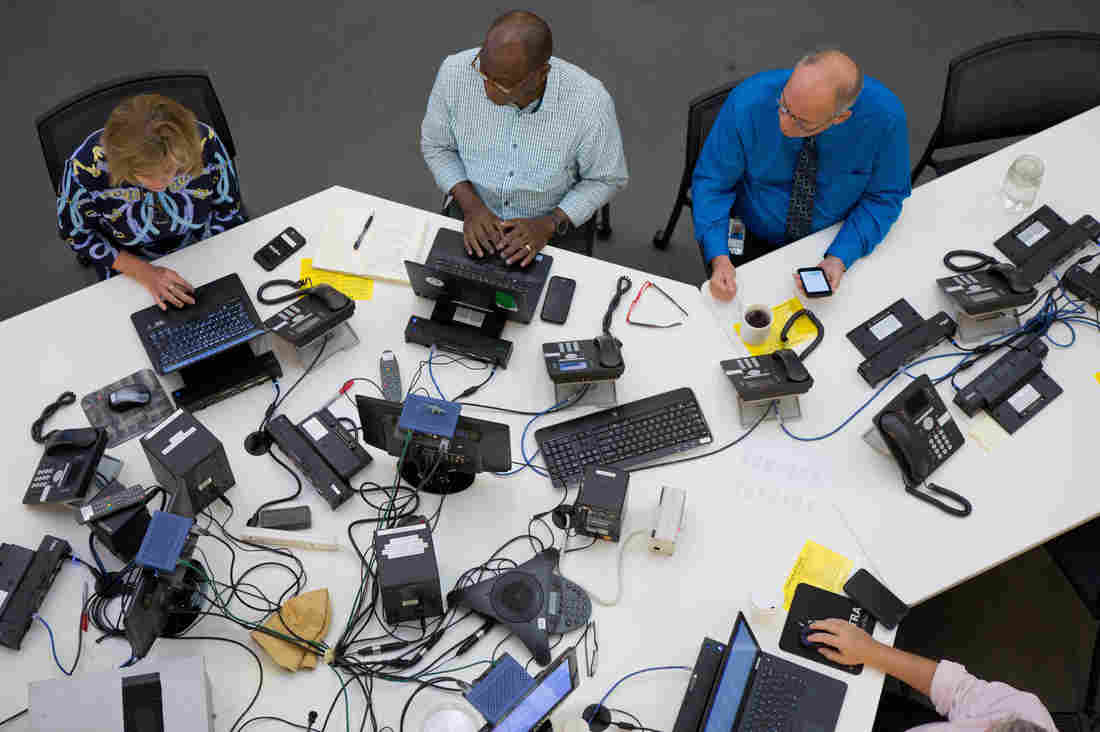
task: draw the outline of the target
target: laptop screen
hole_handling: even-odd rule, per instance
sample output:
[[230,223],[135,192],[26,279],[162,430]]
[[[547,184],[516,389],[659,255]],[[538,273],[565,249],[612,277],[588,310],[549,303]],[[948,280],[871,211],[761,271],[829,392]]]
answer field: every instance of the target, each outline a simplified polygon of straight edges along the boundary
[[759,648],[744,621],[743,616],[739,615],[734,632],[728,647],[728,654],[717,685],[703,732],[728,732],[733,728]]
[[541,681],[508,715],[492,727],[497,732],[526,732],[531,729],[573,691],[573,681],[571,673],[571,664],[567,658],[560,662]]

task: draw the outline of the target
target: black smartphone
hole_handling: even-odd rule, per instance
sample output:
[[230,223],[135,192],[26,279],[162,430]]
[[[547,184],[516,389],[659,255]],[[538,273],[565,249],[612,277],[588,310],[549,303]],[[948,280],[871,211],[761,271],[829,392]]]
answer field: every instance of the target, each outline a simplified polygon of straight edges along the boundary
[[569,312],[576,285],[575,280],[558,276],[552,276],[549,282],[546,295],[540,315],[541,319],[547,322],[559,324],[564,324]]
[[846,594],[875,617],[886,629],[893,629],[907,614],[910,608],[880,582],[864,569],[859,569],[846,583],[843,588]]
[[833,294],[832,290],[827,277],[823,269],[819,267],[813,267],[809,268],[799,268],[797,271],[803,285],[806,295],[811,298],[825,297]]
[[255,261],[267,271],[271,271],[285,261],[294,253],[303,247],[307,241],[294,227],[288,227],[282,232],[254,254]]

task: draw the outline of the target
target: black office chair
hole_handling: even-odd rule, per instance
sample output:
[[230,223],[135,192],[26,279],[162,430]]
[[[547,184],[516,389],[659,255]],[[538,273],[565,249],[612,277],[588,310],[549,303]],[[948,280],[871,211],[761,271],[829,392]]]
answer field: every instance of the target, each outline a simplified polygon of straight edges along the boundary
[[912,183],[929,164],[940,176],[981,158],[984,153],[936,160],[932,154],[939,149],[1034,134],[1100,104],[1100,34],[1070,31],[1049,31],[1013,36],[982,45],[955,58],[949,64],[940,121],[925,151],[912,171]]
[[[1096,518],[1047,542],[1044,547],[1054,562],[1061,570],[1085,606],[1095,619],[1100,620],[1100,518]],[[1053,714],[1054,719],[1060,732],[1085,732],[1100,728],[1100,717],[1097,713],[1097,695],[1100,690],[1100,631],[1094,641],[1092,658],[1082,708],[1073,712]]]
[[[595,239],[607,240],[611,233],[609,204],[605,204],[602,208],[580,227],[573,228],[562,238],[555,238],[550,242],[555,246],[565,248],[571,251],[577,251],[588,256],[593,256]],[[452,196],[446,195],[441,210],[442,215],[459,220],[463,220],[463,213],[457,202]]]
[[745,78],[741,78],[700,95],[689,103],[685,158],[685,164],[675,202],[666,227],[657,231],[653,239],[654,246],[661,250],[666,248],[678,222],[683,206],[692,207],[692,201],[690,195],[693,171],[708,134],[729,94]]

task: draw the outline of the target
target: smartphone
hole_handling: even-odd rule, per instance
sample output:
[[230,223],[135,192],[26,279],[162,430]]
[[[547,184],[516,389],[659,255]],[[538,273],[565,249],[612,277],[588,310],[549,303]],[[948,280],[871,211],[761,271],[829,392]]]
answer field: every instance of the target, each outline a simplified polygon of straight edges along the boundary
[[559,324],[564,324],[568,315],[576,285],[575,280],[558,276],[552,276],[548,285],[547,292],[540,315],[541,319],[547,322]]
[[255,261],[267,271],[271,271],[285,261],[294,253],[303,247],[306,242],[305,238],[292,227],[288,227],[281,233],[254,254]]
[[864,569],[860,569],[848,580],[843,589],[848,596],[869,612],[887,629],[893,629],[908,613],[909,607],[898,598],[880,582]]
[[819,267],[813,267],[809,268],[801,268],[797,270],[807,296],[811,298],[825,297],[833,294],[830,284],[824,270]]

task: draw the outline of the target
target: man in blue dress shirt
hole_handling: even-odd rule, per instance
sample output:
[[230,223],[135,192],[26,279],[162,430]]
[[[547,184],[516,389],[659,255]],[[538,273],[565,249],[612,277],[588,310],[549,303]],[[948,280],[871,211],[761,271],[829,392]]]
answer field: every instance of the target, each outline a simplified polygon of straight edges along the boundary
[[[910,193],[908,134],[903,106],[894,94],[877,80],[865,77],[850,57],[834,49],[806,55],[792,70],[775,70],[754,75],[733,89],[710,132],[694,170],[692,190],[695,235],[712,270],[711,291],[718,299],[729,300],[737,293],[736,266],[840,221],[844,222],[819,263],[835,292],[845,272],[858,259],[870,253],[883,238],[899,215],[903,201]],[[729,232],[730,216],[741,218],[747,230],[743,252],[731,251]]]
[[514,10],[494,20],[482,46],[449,56],[443,61],[432,89],[422,126],[421,151],[441,191],[451,194],[463,210],[466,250],[478,256],[494,252],[508,261],[528,265],[553,236],[563,236],[573,227],[580,227],[627,182],[628,175],[613,101],[601,82],[574,65],[552,56],[552,35],[547,23],[532,13]]

